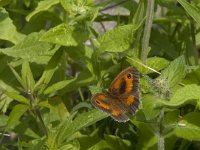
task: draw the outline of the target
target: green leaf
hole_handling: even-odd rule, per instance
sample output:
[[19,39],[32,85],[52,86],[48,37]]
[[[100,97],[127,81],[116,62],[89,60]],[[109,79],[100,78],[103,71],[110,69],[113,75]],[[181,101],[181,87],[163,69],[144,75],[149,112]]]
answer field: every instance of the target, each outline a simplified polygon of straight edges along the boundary
[[58,47],[53,48],[52,45],[49,44],[45,42],[42,42],[38,41],[40,36],[41,36],[41,33],[33,33],[24,38],[24,40],[12,47],[1,49],[0,48],[0,53],[16,58],[21,58],[26,60],[30,62],[34,62],[37,64],[46,64],[54,53],[57,51]]
[[143,112],[144,112],[146,119],[147,120],[151,120],[158,116],[159,115],[161,110],[156,106],[160,106],[159,100],[155,97],[148,95],[146,95],[142,97]]
[[29,20],[35,15],[41,12],[42,11],[46,11],[51,7],[54,5],[58,4],[59,2],[59,0],[42,0],[44,1],[40,1],[38,4],[38,5],[35,10],[30,13],[26,18],[27,21],[31,21]]
[[80,145],[78,140],[74,140],[70,142],[65,145],[64,145],[60,148],[58,149],[61,150],[79,150],[80,149]]
[[183,7],[192,18],[200,25],[200,14],[199,13],[200,9],[197,7],[192,5],[188,2],[185,0],[177,0]]
[[22,63],[22,68],[21,72],[22,76],[22,79],[26,86],[26,89],[28,93],[32,93],[33,91],[33,87],[34,89],[35,83],[34,78],[29,64],[28,61],[25,60],[23,64]]
[[6,123],[8,119],[8,116],[1,114],[0,117],[0,127],[6,126]]
[[0,25],[1,29],[0,27],[0,39],[2,40],[6,40],[11,42],[15,44],[16,44],[20,41],[25,37],[24,35],[18,32],[17,31],[15,25],[14,25],[12,20],[10,18],[8,13],[4,8],[0,7],[0,14],[1,18]]
[[69,124],[67,126],[62,132],[60,136],[59,137],[59,141],[62,142],[66,139],[68,138],[76,132],[83,128],[84,128],[95,123],[96,122],[105,118],[108,116],[106,113],[104,113],[101,111],[95,109],[93,110],[92,110],[88,112],[80,114],[79,116],[74,119],[74,121],[73,121]]
[[45,140],[41,139],[35,139],[37,140],[32,140],[29,144],[30,150],[39,150],[43,148],[44,148],[45,142]]
[[[150,39],[151,41],[150,40],[151,45],[151,49],[152,53],[154,53],[159,55],[161,53],[167,57],[164,58],[175,58],[179,56],[179,51],[177,51],[175,46],[178,46],[174,44],[173,43],[171,40],[169,35],[164,32],[160,32],[159,30],[152,30],[151,33],[151,37],[154,37]],[[176,40],[175,38],[174,40]]]
[[30,103],[28,99],[23,96],[18,94],[19,93],[11,92],[6,92],[5,94],[9,97],[21,103],[22,103],[26,104],[30,106]]
[[49,100],[50,108],[51,113],[56,114],[58,115],[60,119],[58,120],[63,120],[64,122],[65,118],[69,117],[69,113],[66,106],[65,105],[65,104],[60,96],[55,96],[53,97]]
[[113,150],[111,146],[104,140],[100,140],[100,141],[95,144],[96,145],[91,146],[88,150]]
[[200,139],[200,118],[199,120],[200,113],[198,112],[192,112],[188,114],[183,117],[181,121],[179,121],[175,129],[175,132],[178,137],[184,138],[190,141],[197,141],[195,140],[199,141]]
[[200,86],[198,86],[194,84],[190,85],[186,85],[186,86],[179,89],[173,94],[171,99],[170,100],[170,101],[163,102],[165,101],[162,102],[162,103],[168,106],[180,106],[187,103],[192,103],[196,102],[200,100]]
[[62,89],[68,85],[72,82],[76,80],[76,78],[73,78],[73,79],[61,81],[54,84],[45,89],[44,94],[48,94],[53,93],[61,89]]
[[24,81],[23,79],[22,81],[22,79],[19,75],[11,65],[9,65],[10,68],[12,72],[17,80],[21,85],[24,89],[26,89],[26,85]]
[[0,6],[3,6],[9,4],[11,0],[0,0]]
[[192,72],[188,73],[184,79],[183,82],[185,84],[200,84],[200,66],[198,66],[198,67],[193,69]]
[[[169,61],[164,58],[158,57],[151,57],[147,59],[147,66],[149,66],[151,68],[156,69],[154,70],[159,71],[163,69],[169,65]],[[147,73],[145,74],[154,73],[153,71],[148,69]]]
[[164,120],[164,122],[163,123],[166,128],[169,127],[167,128],[172,127],[174,128],[174,126],[177,122],[178,120],[179,122],[180,111],[176,109],[172,111],[170,111],[165,113]]
[[11,103],[13,99],[4,94],[2,94],[0,98],[0,112],[3,112],[5,114],[6,113],[10,103]]
[[138,131],[139,129],[138,135],[138,139],[137,137],[138,142],[136,146],[136,149],[140,150],[139,149],[151,150],[155,150],[157,147],[157,137],[152,131],[149,125],[148,124],[140,123],[139,122]]
[[[144,64],[139,59],[135,57],[136,58],[127,57],[127,60],[132,66],[136,66],[140,73],[141,72],[143,74],[155,73],[155,71],[148,69],[150,68],[154,69],[154,70],[159,71],[163,69],[169,65],[169,61],[164,58],[158,57],[151,57],[147,59],[147,63],[146,66],[142,65],[139,64]],[[148,68],[146,67],[150,67]]]
[[57,68],[57,66],[61,57],[61,56],[63,53],[63,51],[62,50],[58,50],[50,60],[44,71],[42,75],[38,81],[35,85],[34,89],[36,90],[40,89],[41,91],[42,92],[46,87],[50,81],[53,75]]
[[65,0],[60,0],[62,6],[65,10],[71,14],[75,13],[76,14],[80,14],[85,12],[86,11],[85,9],[89,6],[93,6],[94,4],[94,0],[83,0],[85,1],[80,0],[76,1],[78,0],[73,1]]
[[196,40],[196,46],[198,46],[199,48],[200,44],[200,32],[197,32],[195,36]]
[[142,0],[138,2],[140,3],[139,4],[137,9],[134,15],[133,19],[133,23],[134,25],[138,25],[141,24],[141,21],[142,23],[146,15],[145,10],[145,2],[146,1]]
[[70,17],[79,22],[84,21],[95,21],[93,20],[97,17],[99,8],[94,7],[94,0],[89,0],[81,1],[83,0],[76,1],[62,0],[60,1],[63,8],[69,13]]
[[123,150],[131,149],[131,142],[127,140],[123,139],[120,138],[120,137],[112,135],[106,135],[104,136],[106,141],[112,148],[113,149],[118,150],[116,149]]
[[113,52],[122,52],[131,48],[131,46],[133,39],[133,35],[138,28],[138,27],[131,25],[124,25],[115,28],[109,31],[104,34],[98,39],[100,44],[99,50],[102,52],[104,51]]
[[186,73],[185,59],[184,56],[180,56],[170,63],[170,64],[163,72],[162,70],[162,74],[156,79],[162,78],[160,79],[167,79],[169,82],[169,84],[171,88],[176,85],[185,77]]
[[86,28],[79,26],[72,26],[65,24],[61,24],[51,29],[44,34],[40,39],[40,41],[44,41],[48,42],[65,46],[76,46],[82,43],[87,40],[89,35],[87,30],[86,29]]
[[16,126],[19,121],[20,117],[28,110],[29,106],[21,104],[18,104],[14,106],[9,116],[8,123],[7,121],[6,129],[8,130]]
[[93,81],[93,77],[88,69],[84,69],[86,70],[81,71],[79,75],[74,81],[69,83],[64,89],[62,89],[61,93],[64,93],[72,91],[77,89],[82,86],[88,85],[89,84]]

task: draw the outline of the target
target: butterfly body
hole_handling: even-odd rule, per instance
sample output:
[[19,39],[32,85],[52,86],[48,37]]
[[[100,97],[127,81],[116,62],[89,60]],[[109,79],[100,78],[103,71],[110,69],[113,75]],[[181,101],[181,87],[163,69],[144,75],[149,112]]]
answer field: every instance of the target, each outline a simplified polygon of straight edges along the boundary
[[128,116],[126,115],[127,113],[131,114],[135,114],[136,109],[137,110],[139,103],[139,74],[138,70],[134,67],[128,67],[120,73],[117,76],[113,81],[108,91],[102,93],[98,93],[92,97],[91,101],[94,106],[99,109],[109,114],[115,120],[119,122],[125,122],[129,120]]

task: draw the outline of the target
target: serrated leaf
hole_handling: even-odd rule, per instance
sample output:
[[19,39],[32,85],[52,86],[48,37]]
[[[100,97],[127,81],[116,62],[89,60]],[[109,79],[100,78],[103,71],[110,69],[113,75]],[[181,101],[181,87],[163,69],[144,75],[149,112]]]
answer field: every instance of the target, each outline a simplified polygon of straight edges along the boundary
[[12,110],[9,116],[8,123],[7,121],[6,129],[8,130],[16,126],[21,116],[28,110],[29,106],[21,104],[17,104],[19,105],[15,105]]
[[102,52],[104,51],[113,52],[122,52],[131,48],[131,46],[133,39],[133,35],[138,28],[138,27],[131,25],[123,25],[125,26],[120,26],[113,29],[109,31],[104,34],[98,39],[100,44],[99,50]]
[[54,47],[53,49],[52,45],[48,44],[47,42],[43,42],[39,41],[39,37],[41,36],[41,33],[31,33],[31,34],[27,36],[24,40],[12,47],[1,49],[0,48],[0,53],[2,53],[8,56],[10,56],[16,58],[21,58],[26,60],[30,62],[34,62],[37,64],[46,64],[54,53],[57,51],[58,47]]
[[200,139],[200,118],[199,120],[200,113],[198,112],[192,112],[188,114],[183,117],[181,121],[179,121],[175,129],[175,132],[177,136],[183,138],[187,139],[191,141],[195,140],[199,141]]
[[162,71],[162,74],[156,79],[160,78],[163,79],[167,79],[171,88],[176,85],[185,77],[186,73],[186,69],[185,60],[184,56],[180,56],[170,63],[170,64],[166,69]]
[[183,7],[192,18],[200,25],[200,14],[199,13],[200,9],[199,8],[195,6],[190,4],[190,3],[185,0],[177,0]]
[[22,71],[21,69],[22,79],[26,86],[26,89],[28,93],[32,93],[33,91],[33,87],[34,89],[35,83],[34,78],[29,64],[28,61],[25,60],[22,65]]
[[170,106],[180,106],[187,103],[194,103],[200,100],[200,86],[193,84],[191,85],[186,85],[186,86],[181,88],[176,91],[170,100],[171,101],[161,102],[164,104]]
[[24,104],[30,105],[30,103],[28,99],[23,96],[18,94],[19,93],[13,92],[6,92],[5,94],[9,97],[21,103],[25,103]]
[[35,10],[30,13],[26,18],[27,21],[31,21],[29,20],[35,15],[42,11],[46,11],[51,7],[54,5],[58,4],[59,2],[59,0],[42,0],[44,1],[40,1],[38,4],[38,5]]
[[83,43],[83,42],[87,40],[89,35],[87,30],[85,28],[78,26],[77,27],[68,25],[66,24],[61,24],[51,29],[44,34],[40,39],[40,41],[44,41],[48,42],[65,46],[76,46]]
[[15,44],[16,44],[20,41],[25,37],[24,35],[18,32],[17,31],[15,25],[14,25],[12,20],[9,16],[8,12],[2,7],[0,7],[0,14],[1,18],[0,25],[1,29],[0,27],[0,39],[9,41]]

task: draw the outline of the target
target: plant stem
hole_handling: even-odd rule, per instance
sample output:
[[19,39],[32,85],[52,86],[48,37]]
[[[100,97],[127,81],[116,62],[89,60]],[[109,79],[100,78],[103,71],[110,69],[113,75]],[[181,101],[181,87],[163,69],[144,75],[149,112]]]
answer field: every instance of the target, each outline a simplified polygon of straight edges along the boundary
[[144,32],[142,42],[141,58],[141,59],[144,64],[146,64],[146,60],[149,52],[149,42],[151,31],[153,17],[154,9],[154,4],[155,0],[148,0],[147,11],[146,10],[146,15],[147,19],[146,17]]
[[82,92],[80,88],[78,88],[79,96],[80,94],[81,101],[84,101],[84,97]]
[[158,150],[165,150],[164,144],[165,146],[164,141],[164,137],[161,133],[158,138]]
[[47,138],[48,136],[48,132],[44,122],[40,113],[39,109],[37,108],[36,107],[35,111],[40,121],[41,125],[42,128],[46,136]]
[[162,109],[160,114],[159,117],[159,122],[158,120],[159,124],[158,131],[159,129],[158,134],[158,150],[165,150],[165,144],[163,132],[163,124],[164,110]]
[[193,52],[195,63],[195,65],[198,65],[199,64],[198,60],[199,56],[198,51],[196,45],[195,29],[195,27],[194,22],[191,18],[190,24],[191,28],[191,32],[192,42]]

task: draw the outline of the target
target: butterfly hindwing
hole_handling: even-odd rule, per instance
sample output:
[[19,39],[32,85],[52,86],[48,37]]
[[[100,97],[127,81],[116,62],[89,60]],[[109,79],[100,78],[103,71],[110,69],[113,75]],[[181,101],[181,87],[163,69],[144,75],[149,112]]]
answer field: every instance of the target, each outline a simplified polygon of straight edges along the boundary
[[121,110],[117,103],[114,103],[117,101],[108,95],[104,93],[98,93],[92,97],[91,101],[94,106],[99,109],[107,113],[115,120],[119,122],[125,122],[129,120],[128,116],[125,115],[123,110]]
[[139,103],[139,98],[135,92],[135,95],[126,95],[122,98],[121,98],[124,105],[125,105],[126,111],[132,114],[136,114],[135,113],[138,108],[140,101]]

